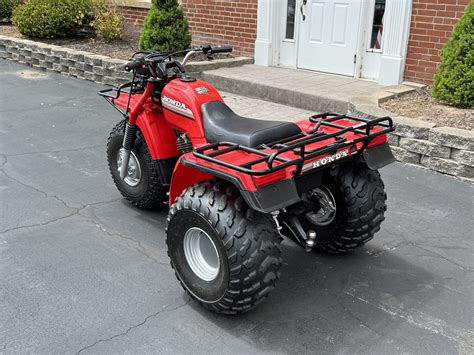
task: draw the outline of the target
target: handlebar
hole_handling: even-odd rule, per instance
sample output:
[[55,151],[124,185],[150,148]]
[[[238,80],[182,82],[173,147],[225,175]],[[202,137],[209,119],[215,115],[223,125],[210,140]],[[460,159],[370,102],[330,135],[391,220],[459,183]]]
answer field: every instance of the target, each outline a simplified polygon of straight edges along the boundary
[[216,47],[211,47],[210,53],[212,54],[219,53],[231,53],[233,49],[233,47],[231,46],[214,46]]
[[[165,52],[151,51],[137,52],[132,56],[132,60],[126,63],[124,67],[125,71],[130,71],[135,70],[148,64],[152,73],[155,74],[153,68],[158,62],[162,62],[171,57],[178,54],[186,54],[181,64],[183,66],[185,66],[190,57],[194,54],[199,53],[203,53],[209,55],[221,53],[231,53],[234,47],[228,46],[216,46],[204,45],[197,48],[180,51],[171,51]],[[134,56],[138,54],[143,54],[143,56],[136,57]]]
[[124,67],[126,71],[131,71],[138,68],[144,64],[145,64],[145,60],[144,57],[140,57],[126,63]]

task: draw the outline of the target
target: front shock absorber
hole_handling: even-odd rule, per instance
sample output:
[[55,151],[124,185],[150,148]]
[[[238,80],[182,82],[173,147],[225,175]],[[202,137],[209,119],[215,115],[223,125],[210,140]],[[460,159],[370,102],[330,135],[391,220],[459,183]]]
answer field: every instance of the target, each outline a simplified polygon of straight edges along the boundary
[[130,154],[134,146],[135,141],[137,132],[137,127],[135,124],[131,125],[128,121],[125,128],[123,143],[123,155],[121,164],[120,169],[120,176],[123,180],[127,175],[128,165],[130,157]]

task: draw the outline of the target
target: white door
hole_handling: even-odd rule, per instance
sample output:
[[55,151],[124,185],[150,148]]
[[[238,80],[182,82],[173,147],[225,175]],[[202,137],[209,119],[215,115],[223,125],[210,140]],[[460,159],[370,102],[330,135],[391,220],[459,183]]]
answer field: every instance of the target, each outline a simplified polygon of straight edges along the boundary
[[356,56],[359,42],[359,30],[361,6],[362,1],[356,0],[300,0],[298,12],[300,26],[299,31],[297,65],[300,68],[345,75],[354,76],[356,65]]

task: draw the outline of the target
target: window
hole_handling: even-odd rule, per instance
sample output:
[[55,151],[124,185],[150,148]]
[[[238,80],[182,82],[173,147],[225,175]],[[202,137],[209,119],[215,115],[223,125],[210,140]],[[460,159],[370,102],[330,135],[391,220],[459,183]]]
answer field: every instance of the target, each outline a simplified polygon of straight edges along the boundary
[[294,39],[295,25],[295,6],[296,0],[288,0],[287,7],[286,29],[285,39],[289,39],[292,40]]
[[383,26],[386,0],[375,0],[375,3],[372,23],[372,27],[370,45],[370,49],[378,51],[382,51],[383,30]]

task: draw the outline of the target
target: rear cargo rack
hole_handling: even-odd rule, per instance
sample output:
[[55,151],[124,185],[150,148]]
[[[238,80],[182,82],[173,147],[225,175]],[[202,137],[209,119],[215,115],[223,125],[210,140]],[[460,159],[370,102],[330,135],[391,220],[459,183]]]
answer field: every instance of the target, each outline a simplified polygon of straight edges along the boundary
[[[196,148],[193,152],[195,157],[243,173],[254,176],[259,176],[267,174],[292,166],[296,166],[295,176],[300,174],[306,161],[310,160],[326,153],[334,153],[345,147],[354,146],[362,141],[362,146],[353,154],[362,152],[375,137],[394,131],[393,121],[390,117],[370,118],[359,117],[335,113],[327,112],[311,116],[309,120],[316,125],[309,131],[268,144],[264,144],[254,148],[229,142],[214,143]],[[217,158],[229,152],[242,152],[256,155],[260,157],[238,165]],[[315,149],[307,149],[309,144],[333,139],[336,141]],[[355,121],[355,125],[347,126],[334,122],[343,119]],[[290,150],[299,157],[291,159],[280,155]],[[257,170],[252,169],[255,164],[266,163],[267,167]],[[358,137],[349,140],[342,135],[351,132]],[[333,132],[321,131],[321,127],[330,127],[337,130]],[[268,153],[269,148],[275,150]]]

